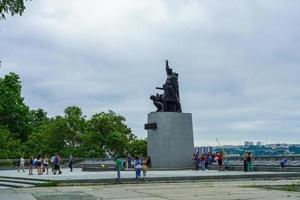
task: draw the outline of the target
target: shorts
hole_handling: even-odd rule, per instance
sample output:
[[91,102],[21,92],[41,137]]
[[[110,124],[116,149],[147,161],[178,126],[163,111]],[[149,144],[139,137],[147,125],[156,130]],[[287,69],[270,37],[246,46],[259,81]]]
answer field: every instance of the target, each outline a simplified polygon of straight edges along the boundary
[[222,165],[223,164],[222,160],[218,160],[218,165]]
[[37,162],[36,165],[38,167],[42,166],[41,165],[41,162]]

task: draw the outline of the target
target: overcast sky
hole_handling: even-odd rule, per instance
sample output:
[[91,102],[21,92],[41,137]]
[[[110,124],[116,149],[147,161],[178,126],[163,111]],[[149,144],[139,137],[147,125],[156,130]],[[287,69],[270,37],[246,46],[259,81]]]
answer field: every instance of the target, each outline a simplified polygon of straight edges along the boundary
[[112,110],[126,117],[129,126],[137,136],[143,138],[147,135],[143,127],[147,119],[147,114],[155,109],[148,97],[156,92],[155,87],[160,86],[165,82],[164,62],[167,58],[173,70],[179,73],[179,80],[183,112],[193,113],[194,137],[195,145],[217,145],[216,137],[224,144],[241,144],[246,140],[268,143],[300,143],[300,11],[300,0],[260,0],[254,1],[226,0],[150,0],[33,0],[26,3],[27,8],[23,16],[8,17],[6,21],[0,21],[0,58],[2,62],[0,77],[12,70],[21,76],[25,101],[32,109],[43,108],[50,116],[61,115],[66,107],[72,105],[79,106],[88,117],[97,112]]

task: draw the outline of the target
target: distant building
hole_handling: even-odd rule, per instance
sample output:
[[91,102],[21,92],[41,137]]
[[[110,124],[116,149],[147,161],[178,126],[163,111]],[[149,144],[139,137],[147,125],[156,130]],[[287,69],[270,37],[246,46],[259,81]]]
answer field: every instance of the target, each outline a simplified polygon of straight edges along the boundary
[[194,153],[202,154],[209,153],[209,152],[212,153],[213,151],[212,147],[210,146],[202,146],[200,147],[195,147],[194,149]]
[[254,143],[251,141],[245,141],[244,144],[244,146],[253,146]]
[[262,146],[262,142],[258,141],[257,142],[257,146]]

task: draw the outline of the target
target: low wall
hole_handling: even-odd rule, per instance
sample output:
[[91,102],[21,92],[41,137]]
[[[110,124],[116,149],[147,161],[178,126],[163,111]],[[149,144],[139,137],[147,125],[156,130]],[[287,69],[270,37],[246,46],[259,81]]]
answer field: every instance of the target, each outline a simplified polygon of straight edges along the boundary
[[[298,167],[286,167],[282,169],[280,166],[253,166],[253,171],[258,171],[275,172],[300,172],[300,166]],[[244,167],[242,166],[230,166],[229,170],[232,171],[243,171],[244,169]],[[209,169],[216,170],[218,170],[218,166],[217,165],[213,165],[209,167]]]

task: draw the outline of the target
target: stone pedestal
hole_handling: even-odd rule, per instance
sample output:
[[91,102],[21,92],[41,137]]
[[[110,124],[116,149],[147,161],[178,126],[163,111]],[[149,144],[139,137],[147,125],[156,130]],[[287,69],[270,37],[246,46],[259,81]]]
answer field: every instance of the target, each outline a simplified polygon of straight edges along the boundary
[[192,114],[190,113],[168,112],[153,112],[148,114],[148,125],[152,125],[148,129],[148,145],[147,152],[151,159],[151,166],[154,168],[188,168],[192,167],[192,157],[194,145],[193,135]]

